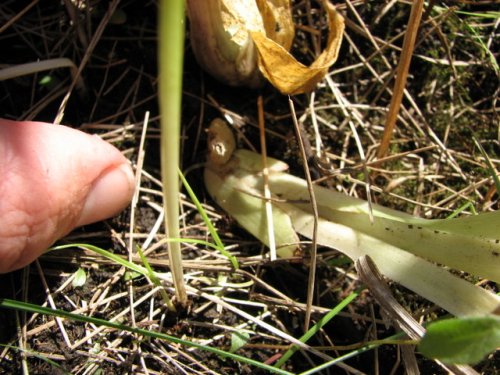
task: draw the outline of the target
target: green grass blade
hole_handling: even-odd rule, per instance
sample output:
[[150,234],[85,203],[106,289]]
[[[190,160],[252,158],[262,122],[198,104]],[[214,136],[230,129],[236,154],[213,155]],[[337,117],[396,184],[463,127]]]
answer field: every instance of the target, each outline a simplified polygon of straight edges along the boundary
[[[500,12],[496,11],[476,12],[471,12],[456,10],[452,12],[455,13],[460,21],[464,26],[466,30],[470,33],[472,38],[476,40],[483,51],[488,57],[492,66],[498,76],[500,73],[500,68],[498,64],[497,60],[494,54],[483,41],[481,36],[476,27],[470,25],[467,18],[464,19],[457,16],[462,15],[467,16],[473,19],[476,18],[492,19],[495,20],[500,18]],[[437,11],[440,15],[441,14],[449,10],[451,8],[438,6],[437,5],[433,7],[433,11]]]
[[227,251],[210,219],[207,214],[188,182],[183,175],[181,171],[179,171],[179,175],[182,182],[191,199],[195,205],[198,211],[202,217],[217,247],[216,248],[225,256],[229,259],[235,269],[239,269],[239,265],[236,257],[231,254]]
[[458,10],[454,12],[457,14],[465,15],[478,18],[500,19],[500,12],[496,11],[477,12],[473,12],[461,11]]
[[481,37],[481,36],[474,27],[470,25],[465,21],[464,22],[465,28],[471,33],[473,38],[478,42],[483,51],[488,57],[497,75],[500,74],[500,68],[498,64],[497,60],[495,56],[484,42]]
[[[137,248],[139,255],[145,266],[146,267],[142,267],[108,251],[92,245],[86,244],[67,244],[69,245],[64,245],[52,247],[49,251],[56,250],[62,250],[75,247],[86,248],[97,253],[102,256],[114,262],[140,274],[147,278],[156,286],[161,286],[161,282],[150,266],[147,260],[144,256],[140,248]],[[175,307],[162,287],[160,291],[162,298],[170,311],[176,311]]]
[[369,345],[362,347],[358,349],[336,358],[330,361],[324,363],[316,367],[301,373],[298,375],[311,375],[317,373],[330,367],[338,363],[344,362],[346,360],[361,354],[365,352],[373,349],[379,346],[379,344],[372,344],[374,345]]
[[137,251],[144,265],[148,272],[148,277],[155,286],[160,287],[160,293],[164,302],[169,310],[174,312],[177,310],[168,296],[164,288],[162,287],[161,282],[154,272],[139,246],[137,246]]
[[132,327],[118,323],[92,317],[76,314],[62,310],[48,308],[24,302],[8,299],[0,299],[0,308],[12,309],[31,313],[35,313],[59,317],[68,319],[75,321],[94,324],[100,326],[104,326],[115,329],[145,336],[195,348],[212,353],[224,358],[229,358],[239,362],[248,364],[273,373],[285,375],[293,375],[289,372],[284,370],[277,369],[273,367],[245,357],[231,353],[212,347],[196,343],[159,332],[155,332],[144,329]]
[[366,352],[379,347],[383,345],[415,345],[419,342],[416,340],[412,340],[404,339],[407,335],[401,331],[384,339],[369,341],[363,344],[359,345],[359,347],[343,355],[326,362],[313,368],[299,374],[300,375],[309,375],[317,373],[339,363],[343,362],[349,359]]
[[[323,317],[312,327],[299,339],[301,342],[305,343],[319,331],[325,325],[344,308],[350,303],[357,297],[359,293],[353,292],[347,297],[343,300],[331,310]],[[299,348],[294,345],[276,362],[275,367],[281,368],[285,363]]]
[[464,211],[470,209],[474,216],[478,214],[475,208],[474,207],[474,203],[471,201],[467,201],[466,203],[454,210],[451,214],[446,217],[446,219],[450,219],[454,218],[458,216]]
[[[129,262],[120,256],[98,247],[88,244],[77,243],[73,244],[60,245],[55,246],[49,249],[49,251],[56,250],[62,250],[72,248],[84,248],[95,252],[102,256],[130,269],[140,273],[146,276],[144,269],[134,263]],[[167,238],[162,240],[164,242],[171,242],[188,243],[206,246],[207,247],[211,247],[219,251],[219,247],[207,241],[202,240],[198,239],[180,238]]]
[[49,251],[62,250],[73,248],[82,248],[90,250],[110,260],[131,270],[139,273],[148,278],[148,273],[147,269],[136,264],[128,261],[120,256],[112,253],[108,251],[93,245],[87,244],[75,243],[77,244],[71,244],[55,246],[49,249]]

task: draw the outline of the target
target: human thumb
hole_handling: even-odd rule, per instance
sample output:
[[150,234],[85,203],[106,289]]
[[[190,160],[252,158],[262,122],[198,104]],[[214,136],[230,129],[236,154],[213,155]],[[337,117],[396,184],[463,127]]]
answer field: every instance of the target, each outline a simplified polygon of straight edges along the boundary
[[125,157],[115,148],[97,137],[63,126],[31,121],[18,122],[0,119],[0,201],[0,272],[7,272],[25,266],[35,259],[57,240],[77,226],[101,220],[116,214],[126,207],[130,201],[134,190],[134,179],[132,171]]

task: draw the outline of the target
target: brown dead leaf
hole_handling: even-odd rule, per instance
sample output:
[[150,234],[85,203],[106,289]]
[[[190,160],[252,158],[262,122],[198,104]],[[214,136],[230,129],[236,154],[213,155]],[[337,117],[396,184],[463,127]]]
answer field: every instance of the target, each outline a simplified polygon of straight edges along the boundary
[[288,51],[291,47],[294,37],[295,29],[293,21],[290,0],[256,0],[257,5],[262,18],[267,38],[272,40]]
[[[297,61],[284,47],[265,36],[262,32],[256,31],[252,31],[251,36],[257,48],[259,57],[258,62],[259,68],[263,75],[282,93],[288,95],[294,95],[307,92],[313,90],[317,83],[322,80],[330,67],[337,60],[339,49],[341,44],[344,27],[344,22],[343,18],[329,2],[325,1],[324,4],[328,12],[329,24],[329,35],[326,48],[309,67],[306,66]],[[267,31],[269,26],[265,26]],[[273,27],[277,24],[273,23]]]

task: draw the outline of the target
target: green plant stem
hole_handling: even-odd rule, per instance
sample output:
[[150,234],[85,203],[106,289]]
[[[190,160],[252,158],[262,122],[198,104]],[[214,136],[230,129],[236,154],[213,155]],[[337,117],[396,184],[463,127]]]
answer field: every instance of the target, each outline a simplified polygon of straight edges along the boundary
[[144,265],[148,272],[148,277],[155,286],[160,287],[159,291],[162,298],[168,309],[173,312],[176,312],[175,306],[174,306],[163,287],[161,287],[161,282],[152,269],[150,265],[139,246],[137,246],[137,251]]
[[[305,343],[319,331],[325,325],[334,317],[345,307],[350,303],[357,297],[359,293],[353,292],[325,315],[298,340]],[[274,366],[277,368],[281,368],[285,363],[299,348],[294,345],[282,356]]]
[[207,214],[194,192],[191,188],[188,182],[180,170],[179,172],[179,176],[188,194],[195,205],[198,211],[202,217],[215,243],[215,246],[211,244],[207,243],[210,247],[213,247],[221,252],[225,256],[226,256],[236,271],[239,267],[239,265],[236,257],[231,254],[227,251],[210,219]]
[[169,335],[144,329],[132,327],[122,324],[92,317],[71,313],[63,310],[53,309],[15,300],[5,299],[0,299],[0,308],[4,308],[59,317],[68,319],[75,321],[84,322],[116,329],[120,331],[125,331],[178,344],[187,346],[213,353],[222,357],[228,358],[266,370],[272,373],[287,375],[292,375],[291,373],[284,370],[277,369],[273,367],[257,361],[212,347],[182,339],[177,338]]
[[[161,0],[159,9],[159,99],[161,118],[161,160],[164,201],[166,234],[168,238],[180,238],[179,221],[179,187],[178,170],[180,155],[180,136],[183,65],[184,39],[184,0]],[[181,250],[179,242],[168,242],[168,250],[172,273],[178,301],[182,305],[187,304],[187,296],[184,283]]]

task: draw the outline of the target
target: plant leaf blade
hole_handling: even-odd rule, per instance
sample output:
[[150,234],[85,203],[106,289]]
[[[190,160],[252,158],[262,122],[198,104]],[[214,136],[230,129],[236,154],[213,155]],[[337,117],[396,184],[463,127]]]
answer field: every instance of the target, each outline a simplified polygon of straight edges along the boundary
[[480,361],[488,354],[500,346],[500,317],[492,315],[477,317],[470,317],[458,319],[448,319],[436,322],[428,326],[427,331],[418,348],[421,353],[428,357],[436,359],[449,364],[474,364]]

